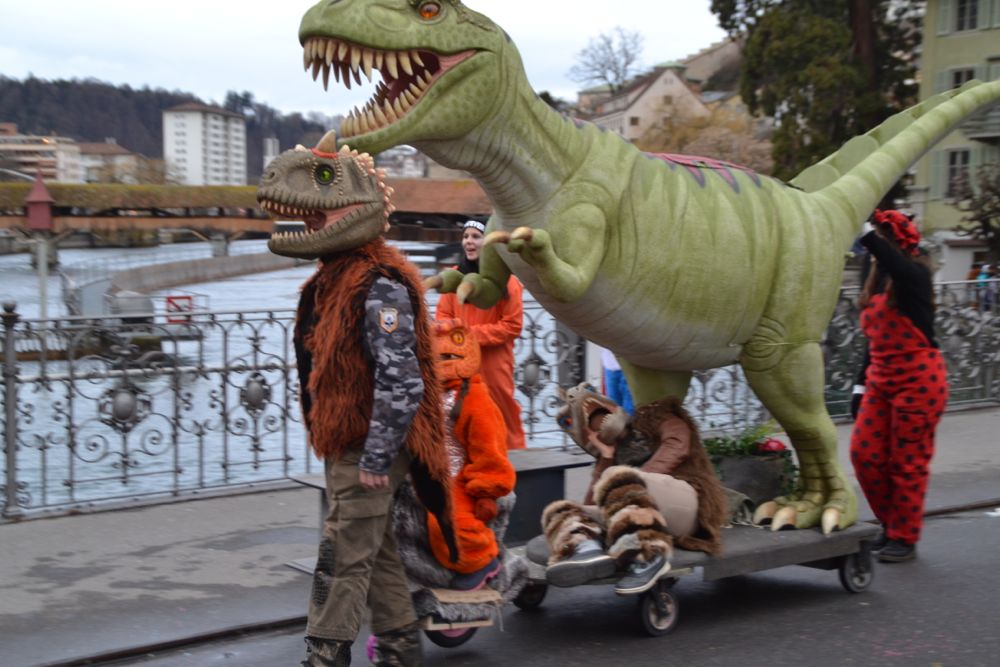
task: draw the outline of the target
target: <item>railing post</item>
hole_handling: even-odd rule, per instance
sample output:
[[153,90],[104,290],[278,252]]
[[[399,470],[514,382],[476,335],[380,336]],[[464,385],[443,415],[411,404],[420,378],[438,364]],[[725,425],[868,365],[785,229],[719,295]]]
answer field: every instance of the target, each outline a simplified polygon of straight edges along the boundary
[[15,338],[15,329],[19,316],[16,310],[16,302],[4,302],[2,318],[4,339],[3,392],[5,411],[5,423],[6,501],[2,516],[9,519],[20,517],[23,513],[18,504],[17,495],[17,393],[16,379],[17,373]]

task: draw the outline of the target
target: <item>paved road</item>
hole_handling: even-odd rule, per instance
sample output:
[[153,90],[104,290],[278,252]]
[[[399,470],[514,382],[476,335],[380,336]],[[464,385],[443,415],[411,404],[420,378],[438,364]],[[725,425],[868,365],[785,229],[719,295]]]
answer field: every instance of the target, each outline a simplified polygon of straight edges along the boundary
[[[792,567],[707,583],[692,575],[676,585],[682,617],[673,634],[660,638],[645,638],[638,625],[634,600],[615,597],[608,586],[551,590],[541,608],[530,613],[509,607],[504,614],[504,630],[486,628],[463,647],[445,650],[425,642],[427,665],[489,667],[582,665],[660,667],[666,664],[700,666],[915,666],[995,667],[1000,659],[1000,574],[996,554],[1000,553],[1000,513],[981,510],[930,519],[917,562],[878,565],[873,585],[863,594],[849,594],[842,588],[835,572]],[[301,630],[291,629],[110,664],[167,667],[209,667],[238,664],[244,667],[277,667],[296,664],[301,655]],[[367,664],[360,645],[355,645],[354,664]]]
[[[447,652],[430,648],[431,664],[542,665],[556,661],[581,664],[617,665],[634,654],[637,664],[663,664],[675,651],[691,664],[741,665],[784,664],[823,649],[825,664],[883,664],[1000,665],[1000,660],[980,661],[992,651],[999,657],[1000,597],[996,571],[1000,523],[981,512],[931,520],[919,562],[882,570],[871,591],[856,597],[842,592],[835,574],[795,568],[714,584],[702,584],[691,578],[680,583],[682,621],[675,635],[658,640],[640,639],[631,602],[616,598],[608,588],[554,591],[542,610],[532,615],[511,608],[504,618],[506,631],[484,630],[467,647]],[[228,633],[234,628],[302,617],[308,597],[309,577],[287,567],[286,562],[315,555],[319,500],[314,490],[296,489],[0,525],[0,667],[81,664],[79,659],[215,633]],[[927,505],[934,512],[989,500],[1000,504],[1000,407],[947,414],[940,427]],[[300,630],[194,649],[155,659],[162,665],[292,665],[301,653]],[[567,478],[567,496],[581,498],[590,471],[580,467]],[[849,473],[846,446],[850,425],[838,427],[842,459]],[[743,653],[765,660],[738,660]],[[872,515],[863,505],[862,519]]]

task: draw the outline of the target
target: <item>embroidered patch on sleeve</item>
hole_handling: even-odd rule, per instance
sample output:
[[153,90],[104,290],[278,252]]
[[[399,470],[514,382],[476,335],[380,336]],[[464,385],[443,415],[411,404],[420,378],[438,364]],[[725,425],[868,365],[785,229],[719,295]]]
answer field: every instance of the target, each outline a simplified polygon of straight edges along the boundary
[[384,307],[379,310],[379,326],[387,333],[393,333],[397,328],[399,324],[398,309],[391,307]]

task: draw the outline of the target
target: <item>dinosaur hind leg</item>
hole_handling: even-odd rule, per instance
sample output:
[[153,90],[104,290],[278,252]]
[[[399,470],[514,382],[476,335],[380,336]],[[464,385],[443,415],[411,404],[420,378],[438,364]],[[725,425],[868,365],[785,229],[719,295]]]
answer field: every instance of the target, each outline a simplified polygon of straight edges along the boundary
[[629,389],[632,395],[634,405],[638,406],[671,396],[683,400],[687,393],[692,375],[691,371],[662,371],[636,366],[623,359],[618,359],[625,375]]
[[783,342],[759,340],[745,348],[741,362],[750,385],[765,406],[781,425],[789,437],[795,450],[800,470],[798,490],[790,496],[775,499],[774,505],[762,506],[763,514],[773,516],[772,528],[776,530],[788,526],[807,528],[822,524],[824,533],[851,525],[857,519],[857,499],[839,463],[837,452],[837,432],[823,401],[824,377],[822,353],[818,343],[791,344]]

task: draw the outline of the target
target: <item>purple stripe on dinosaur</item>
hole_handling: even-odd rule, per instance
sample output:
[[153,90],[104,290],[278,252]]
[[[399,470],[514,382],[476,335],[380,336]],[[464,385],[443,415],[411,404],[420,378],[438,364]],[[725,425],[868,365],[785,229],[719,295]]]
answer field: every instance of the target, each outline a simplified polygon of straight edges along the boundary
[[761,187],[762,183],[759,174],[744,166],[724,161],[699,156],[663,153],[646,153],[649,157],[659,159],[667,163],[672,168],[676,165],[682,166],[693,176],[701,188],[706,186],[705,169],[710,169],[720,176],[735,192],[740,193],[740,187],[733,170],[742,172],[748,176],[757,187]]

